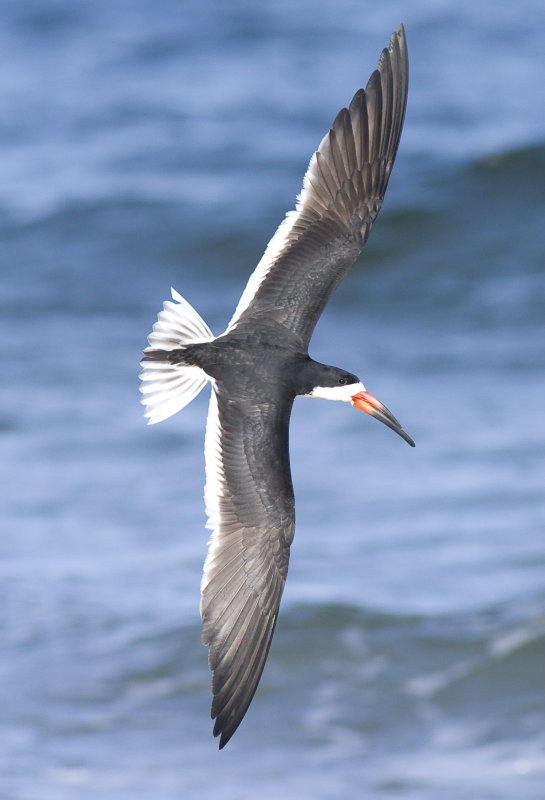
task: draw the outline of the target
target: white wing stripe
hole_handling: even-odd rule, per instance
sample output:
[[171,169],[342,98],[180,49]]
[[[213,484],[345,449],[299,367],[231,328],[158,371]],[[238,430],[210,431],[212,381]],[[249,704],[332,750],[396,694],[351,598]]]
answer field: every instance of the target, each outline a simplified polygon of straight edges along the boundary
[[270,271],[276,260],[284,249],[289,238],[289,235],[298,216],[298,210],[293,210],[288,212],[269,242],[265,251],[257,266],[251,275],[236,308],[233,316],[225,332],[227,332],[232,329],[241,315],[251,303],[262,282]]
[[219,543],[220,512],[219,499],[223,495],[225,482],[221,452],[221,434],[215,383],[213,382],[206,427],[205,442],[205,457],[206,479],[204,496],[206,513],[208,518],[206,528],[213,530],[209,542],[208,554],[205,561],[201,585],[201,594],[208,584],[214,559]]
[[[250,305],[261,284],[286,246],[291,232],[301,213],[308,204],[319,213],[327,212],[327,207],[323,202],[313,186],[312,181],[317,169],[317,158],[315,152],[311,158],[304,177],[302,192],[297,196],[295,210],[288,211],[285,217],[270,240],[262,257],[251,276],[240,299],[226,332],[233,328],[241,315]],[[328,132],[320,144],[320,149],[329,135]]]

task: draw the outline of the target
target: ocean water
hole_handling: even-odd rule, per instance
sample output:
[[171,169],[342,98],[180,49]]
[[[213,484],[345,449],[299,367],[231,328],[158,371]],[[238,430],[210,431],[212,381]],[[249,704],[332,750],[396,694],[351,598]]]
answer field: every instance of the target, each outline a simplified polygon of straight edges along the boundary
[[[1,4],[0,224],[2,380],[0,384],[0,800],[124,800],[189,798],[330,800],[348,797],[468,800],[543,800],[545,789],[545,158],[543,2],[436,2],[223,2],[12,0]],[[174,419],[146,428],[138,392],[138,363],[148,332],[173,284],[218,332],[223,331],[250,272],[286,210],[293,207],[308,160],[336,114],[368,76],[400,21],[407,27],[411,74],[406,127],[383,209],[360,260],[327,307],[314,336],[310,354],[353,371],[391,408],[417,442],[414,451],[383,426],[340,405],[297,400],[291,424],[291,454],[297,506],[297,532],[278,626],[259,690],[238,733],[221,753],[210,732],[210,676],[200,639],[199,586],[207,539],[202,498],[207,391]]]

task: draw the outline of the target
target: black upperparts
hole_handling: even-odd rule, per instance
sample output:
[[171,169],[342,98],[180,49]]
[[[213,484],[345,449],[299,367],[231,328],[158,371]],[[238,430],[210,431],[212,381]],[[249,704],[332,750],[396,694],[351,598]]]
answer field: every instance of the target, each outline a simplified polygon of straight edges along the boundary
[[277,398],[292,399],[296,396],[311,395],[314,389],[343,387],[359,383],[359,378],[346,370],[316,362],[307,355],[287,347],[272,347],[259,342],[259,337],[255,336],[255,341],[239,341],[232,333],[213,341],[187,345],[170,351],[160,350],[147,350],[143,360],[163,362],[174,364],[199,366],[210,378],[220,382],[233,400],[241,395],[248,399],[253,396],[255,400]]

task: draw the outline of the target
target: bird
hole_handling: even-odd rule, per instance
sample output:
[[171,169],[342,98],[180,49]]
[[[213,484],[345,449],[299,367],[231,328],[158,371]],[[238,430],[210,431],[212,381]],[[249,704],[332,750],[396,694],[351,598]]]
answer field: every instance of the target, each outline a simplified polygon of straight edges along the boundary
[[141,361],[141,398],[149,425],[164,420],[185,407],[209,382],[212,386],[205,436],[205,504],[210,537],[201,586],[202,641],[208,648],[208,662],[213,675],[211,715],[220,750],[230,740],[248,710],[262,674],[271,643],[288,570],[289,555],[295,527],[295,509],[288,441],[290,416],[295,397],[309,397],[348,402],[387,425],[413,447],[415,443],[392,414],[353,373],[312,360],[307,352],[313,330],[328,300],[359,255],[382,204],[403,127],[408,91],[408,58],[405,32],[402,24],[389,41],[367,83],[339,113],[311,159],[294,209],[286,214],[249,279],[226,330],[216,337],[193,307],[173,289],[154,325]]

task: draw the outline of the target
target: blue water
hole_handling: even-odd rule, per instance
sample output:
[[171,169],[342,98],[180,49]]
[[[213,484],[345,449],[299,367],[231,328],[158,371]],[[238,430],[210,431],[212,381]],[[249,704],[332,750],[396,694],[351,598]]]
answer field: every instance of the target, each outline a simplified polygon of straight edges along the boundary
[[[540,2],[355,2],[153,2],[2,2],[0,93],[0,183],[1,283],[0,484],[0,797],[4,800],[252,799],[369,797],[410,800],[541,800],[545,795],[545,98],[544,4]],[[253,266],[299,189],[307,161],[338,110],[366,79],[400,21],[406,25],[411,67],[409,106],[400,150],[383,209],[360,262],[339,289],[318,325],[310,353],[354,372],[391,408],[418,444],[414,451],[384,427],[340,405],[298,400],[291,424],[291,453],[297,504],[297,531],[280,619],[263,679],[245,721],[226,749],[218,753],[209,720],[210,676],[200,639],[199,586],[207,539],[202,498],[205,393],[174,419],[146,428],[138,394],[138,362],[147,334],[172,284],[195,305],[216,333],[223,331]]]

